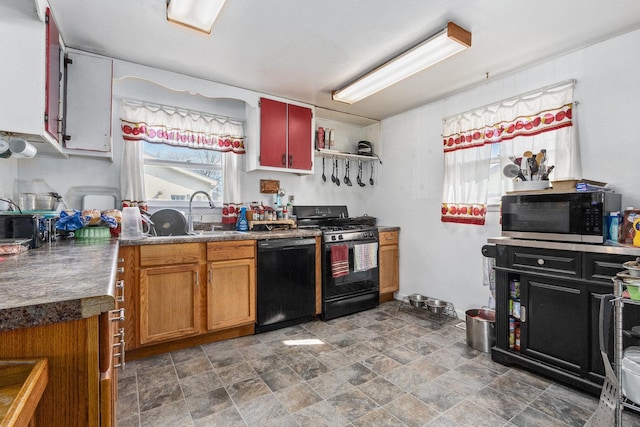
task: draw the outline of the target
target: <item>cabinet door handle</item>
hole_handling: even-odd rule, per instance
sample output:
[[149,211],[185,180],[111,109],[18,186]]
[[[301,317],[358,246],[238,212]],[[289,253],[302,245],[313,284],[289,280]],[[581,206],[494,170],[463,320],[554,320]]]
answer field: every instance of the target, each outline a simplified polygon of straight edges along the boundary
[[282,165],[285,166],[286,166],[286,154],[282,154]]
[[124,288],[124,280],[120,280],[116,282],[116,302],[123,303],[124,303],[125,299]]
[[289,157],[289,165],[287,166],[292,167],[293,165],[293,157],[291,154]]
[[198,286],[199,282],[199,273],[197,270],[195,273],[195,286]]
[[525,306],[521,306],[520,311],[520,321],[524,323],[525,321],[526,323],[526,308]]
[[212,282],[212,271],[210,268],[208,271],[208,282],[211,286]]
[[123,308],[116,310],[116,313],[113,313],[114,315],[110,320],[114,322],[118,322],[126,320],[125,319],[125,309]]
[[[124,328],[120,328],[119,333],[115,337],[119,338],[119,342],[113,345],[114,349],[119,348],[118,352],[114,352],[114,367],[124,370],[125,366],[125,332]],[[117,362],[119,358],[119,363]]]

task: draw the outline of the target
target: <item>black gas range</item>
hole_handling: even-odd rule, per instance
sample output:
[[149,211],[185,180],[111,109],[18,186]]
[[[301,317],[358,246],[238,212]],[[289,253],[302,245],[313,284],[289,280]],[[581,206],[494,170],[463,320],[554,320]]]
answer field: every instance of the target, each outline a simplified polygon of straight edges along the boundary
[[294,206],[293,212],[297,219],[298,228],[314,228],[322,230],[322,318],[327,320],[376,307],[379,303],[378,232],[376,225],[376,218],[369,216],[349,217],[347,206]]

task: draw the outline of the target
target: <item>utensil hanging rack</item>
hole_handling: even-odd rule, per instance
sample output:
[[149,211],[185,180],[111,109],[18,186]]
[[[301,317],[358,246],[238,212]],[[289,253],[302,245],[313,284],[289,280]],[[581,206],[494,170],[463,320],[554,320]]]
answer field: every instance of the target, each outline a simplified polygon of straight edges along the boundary
[[346,152],[334,150],[316,149],[315,151],[316,155],[321,157],[328,158],[339,159],[352,160],[369,161],[369,162],[377,160],[381,165],[383,163],[377,154],[369,155],[361,155],[353,153]]

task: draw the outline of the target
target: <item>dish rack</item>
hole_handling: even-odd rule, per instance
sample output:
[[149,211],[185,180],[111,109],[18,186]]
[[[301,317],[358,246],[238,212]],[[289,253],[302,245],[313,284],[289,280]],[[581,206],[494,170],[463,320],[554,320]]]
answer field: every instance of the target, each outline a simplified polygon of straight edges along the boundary
[[[426,320],[434,321],[439,324],[449,321],[452,319],[458,319],[454,306],[451,302],[443,301],[436,298],[423,296],[425,303],[421,306],[415,306],[411,304],[410,296],[405,296],[403,298],[398,306],[398,311],[404,311],[418,316]],[[426,303],[429,300],[441,301],[444,305],[438,307],[435,310]]]

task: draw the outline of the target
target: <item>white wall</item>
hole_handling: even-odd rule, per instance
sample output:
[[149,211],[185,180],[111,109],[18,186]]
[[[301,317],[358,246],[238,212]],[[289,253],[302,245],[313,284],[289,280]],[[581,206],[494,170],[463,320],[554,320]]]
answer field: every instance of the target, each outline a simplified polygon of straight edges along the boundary
[[[8,198],[13,199],[15,190],[15,183],[17,175],[17,160],[13,158],[4,159],[0,158],[0,198]],[[0,210],[5,210],[9,208],[5,202],[0,202]]]
[[440,222],[440,212],[443,176],[443,154],[441,140],[442,118],[570,78],[578,79],[574,97],[578,102],[575,114],[579,132],[582,161],[583,178],[607,182],[623,196],[622,206],[640,206],[640,176],[636,111],[640,92],[640,56],[636,54],[640,49],[640,30],[570,54],[505,77],[489,81],[476,88],[387,119],[381,122],[382,157],[385,165],[381,168],[370,211],[380,219],[380,223],[400,226],[400,294],[407,295],[415,292],[451,301],[459,312],[487,304],[489,292],[482,284],[482,257],[480,251],[487,238],[500,235],[498,212],[489,212],[485,226],[451,224]]

